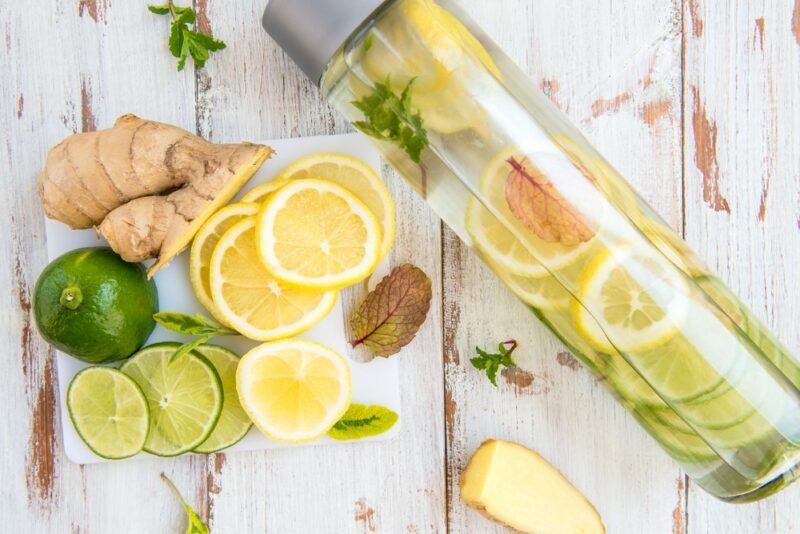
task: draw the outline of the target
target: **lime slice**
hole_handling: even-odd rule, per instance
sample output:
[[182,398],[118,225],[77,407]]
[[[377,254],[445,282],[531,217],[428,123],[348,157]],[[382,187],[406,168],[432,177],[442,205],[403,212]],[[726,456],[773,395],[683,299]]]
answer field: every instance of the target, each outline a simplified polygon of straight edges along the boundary
[[116,369],[105,367],[89,367],[75,375],[68,386],[67,397],[68,412],[77,433],[90,450],[100,457],[108,459],[121,459],[133,456],[141,451],[148,435],[149,421],[148,406],[142,391],[134,381]]
[[170,358],[181,344],[178,343],[160,343],[141,350],[122,365],[121,370],[130,377],[140,386],[149,405],[151,423],[144,450],[157,456],[175,456],[191,450],[205,441],[214,428],[222,410],[223,400],[223,391],[219,376],[207,359],[194,352],[186,354],[170,365]]
[[675,428],[661,423],[646,412],[638,414],[643,426],[672,457],[681,462],[689,465],[705,463],[718,457],[715,451],[697,434],[691,433],[677,432]]
[[220,377],[224,394],[223,408],[218,421],[214,429],[207,439],[199,446],[195,448],[194,452],[208,454],[228,448],[244,438],[252,426],[252,422],[242,408],[238,398],[236,387],[236,371],[240,358],[234,353],[222,347],[211,345],[202,345],[195,350],[210,361]]

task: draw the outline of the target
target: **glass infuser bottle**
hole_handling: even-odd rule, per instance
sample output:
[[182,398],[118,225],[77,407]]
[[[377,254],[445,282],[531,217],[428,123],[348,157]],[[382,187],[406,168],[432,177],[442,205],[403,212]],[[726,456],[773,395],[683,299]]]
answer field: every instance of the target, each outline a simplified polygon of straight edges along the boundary
[[507,286],[590,368],[670,455],[707,491],[723,500],[741,502],[757,500],[786,486],[797,477],[800,447],[800,361],[791,355],[605,160],[493,42],[451,0],[269,0],[263,22],[266,29],[342,113],[367,136],[455,232],[480,255]]

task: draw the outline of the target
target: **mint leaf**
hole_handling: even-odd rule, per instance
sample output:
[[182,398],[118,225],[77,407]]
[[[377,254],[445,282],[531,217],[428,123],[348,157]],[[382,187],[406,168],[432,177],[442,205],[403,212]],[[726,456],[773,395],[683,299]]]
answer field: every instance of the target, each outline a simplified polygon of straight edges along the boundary
[[175,332],[186,335],[234,335],[237,333],[221,325],[217,322],[201,314],[192,315],[176,312],[160,312],[153,315],[154,320],[163,327]]
[[186,534],[210,534],[209,528],[203,522],[193,508],[187,504],[180,493],[177,488],[167,476],[163,473],[161,473],[161,478],[168,486],[177,497],[187,514],[187,525]]
[[170,53],[178,59],[177,67],[179,71],[183,70],[188,57],[192,57],[197,68],[203,68],[211,53],[226,48],[224,41],[215,39],[211,36],[192,30],[190,26],[196,24],[197,16],[193,8],[189,6],[183,7],[177,6],[170,0],[167,5],[147,6],[152,13],[160,15],[171,15],[172,19],[168,41]]
[[424,122],[420,114],[412,109],[411,94],[414,80],[409,81],[399,97],[392,90],[390,80],[385,83],[375,83],[371,94],[350,103],[364,114],[365,120],[355,122],[354,126],[365,134],[380,140],[392,142],[396,144],[406,152],[411,160],[418,164],[421,164],[421,153],[430,144],[424,126]]
[[191,315],[175,312],[160,312],[153,315],[154,320],[159,324],[169,330],[185,335],[200,336],[196,339],[181,345],[170,358],[170,364],[182,356],[217,336],[224,336],[237,335],[237,332],[221,325],[215,321],[200,314]]
[[426,318],[432,298],[431,281],[423,271],[410,264],[404,264],[397,267],[370,292],[351,319],[351,326],[355,339],[350,341],[352,346],[365,345],[376,355],[386,357],[397,353],[413,339]]
[[153,5],[148,5],[148,10],[153,13],[159,15],[166,15],[170,13],[169,5],[161,5],[157,6]]
[[398,414],[387,407],[376,405],[352,404],[344,415],[326,434],[335,440],[354,440],[383,434],[394,426],[398,419]]
[[497,388],[496,376],[501,367],[510,367],[515,365],[511,355],[517,347],[517,343],[514,339],[502,342],[498,346],[498,353],[489,353],[476,346],[478,356],[470,359],[471,364],[477,369],[484,371],[492,384]]

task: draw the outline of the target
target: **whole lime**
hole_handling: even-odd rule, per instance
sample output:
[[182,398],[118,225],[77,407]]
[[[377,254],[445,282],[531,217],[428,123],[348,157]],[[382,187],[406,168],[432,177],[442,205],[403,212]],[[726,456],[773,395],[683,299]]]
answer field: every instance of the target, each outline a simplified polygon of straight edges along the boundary
[[78,249],[62,255],[45,268],[36,284],[34,294],[34,316],[39,331],[45,340],[56,348],[83,361],[94,364],[121,360],[129,357],[145,343],[155,326],[153,316],[158,310],[157,290],[154,282],[147,279],[146,270],[141,264],[126,263],[108,247]]

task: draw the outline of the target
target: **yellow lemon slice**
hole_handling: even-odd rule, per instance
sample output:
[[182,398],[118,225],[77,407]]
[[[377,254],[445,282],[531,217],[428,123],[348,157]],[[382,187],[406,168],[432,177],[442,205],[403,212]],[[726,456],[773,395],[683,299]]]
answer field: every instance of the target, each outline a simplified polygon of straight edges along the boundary
[[284,169],[276,180],[284,185],[295,179],[320,179],[338,184],[351,192],[368,207],[381,223],[382,236],[381,249],[381,257],[385,256],[393,245],[395,234],[395,207],[389,192],[378,174],[364,162],[351,156],[332,153],[319,153],[301,159]]
[[285,284],[270,274],[261,263],[256,246],[256,217],[249,217],[236,224],[222,236],[212,256],[210,266],[210,283],[213,300],[222,320],[248,338],[264,341],[288,337],[308,330],[326,316],[334,306],[337,296],[335,291],[309,291]]
[[[608,352],[613,350],[610,340],[617,349],[628,353],[646,350],[662,344],[672,338],[686,319],[687,311],[686,283],[678,272],[659,254],[644,255],[629,249],[622,249],[613,253],[607,250],[597,256],[582,275],[578,298],[585,306],[575,303],[573,307],[575,322],[580,333],[601,350]],[[593,310],[594,316],[590,314],[588,310]]]
[[270,273],[284,282],[307,288],[338,288],[353,284],[369,276],[380,259],[382,237],[379,221],[366,205],[344,187],[331,182],[314,179],[297,179],[273,194],[261,210],[258,217],[257,242],[261,259]]
[[242,197],[241,202],[254,203],[262,204],[270,195],[288,183],[288,180],[277,178],[259,185],[250,190]]
[[319,343],[297,339],[290,339],[265,344],[255,348],[241,358],[237,370],[236,381],[240,402],[257,427],[269,438],[277,441],[295,443],[312,441],[325,434],[341,417],[350,405],[351,397],[350,369],[345,359],[333,350]]
[[216,318],[223,321],[213,301],[211,292],[209,268],[213,252],[224,233],[238,222],[246,218],[255,216],[260,208],[257,204],[245,203],[238,203],[227,206],[211,216],[201,228],[195,237],[190,252],[190,278],[196,297],[205,308]]

